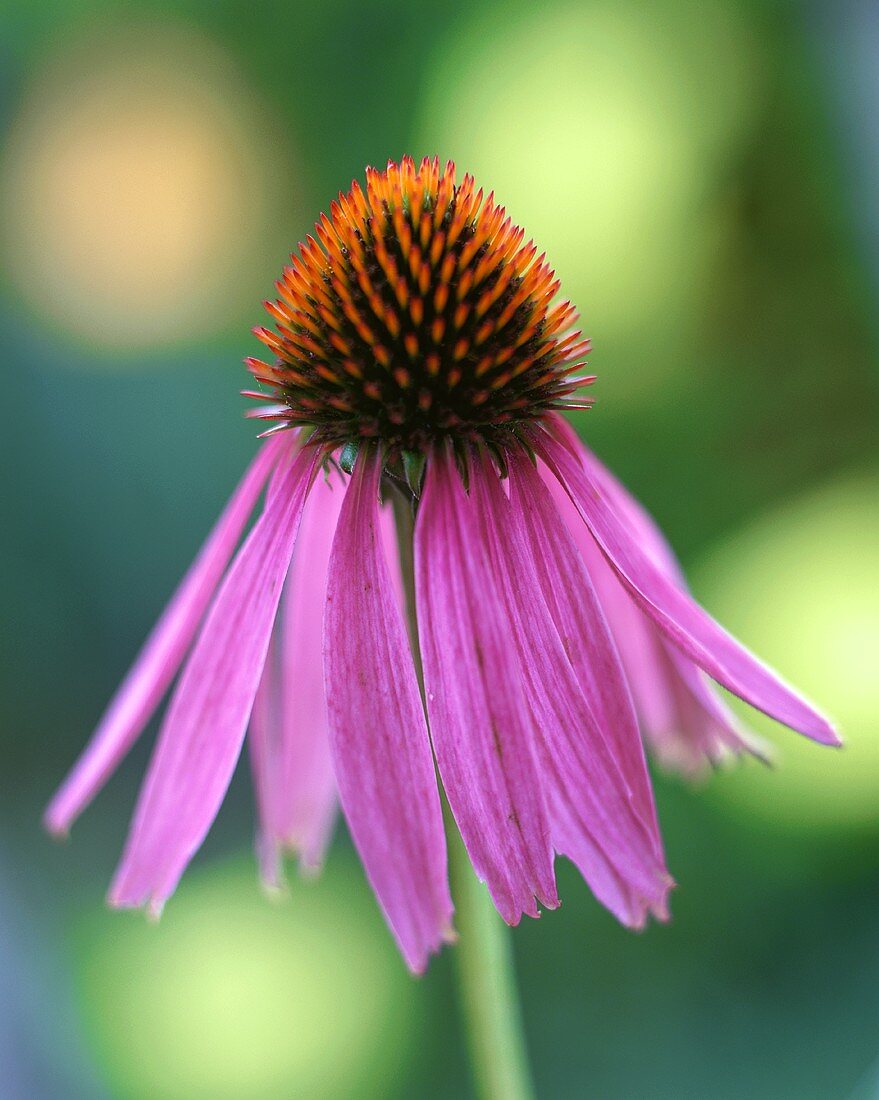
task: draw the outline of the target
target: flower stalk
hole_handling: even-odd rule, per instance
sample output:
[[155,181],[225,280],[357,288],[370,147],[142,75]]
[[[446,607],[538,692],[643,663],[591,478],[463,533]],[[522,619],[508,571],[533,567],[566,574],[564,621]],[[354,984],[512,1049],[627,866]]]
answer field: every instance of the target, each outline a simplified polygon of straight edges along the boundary
[[[510,941],[507,929],[491,902],[488,892],[475,875],[447,802],[444,798],[444,814],[456,927],[459,939],[454,953],[460,1009],[478,1096],[486,1100],[530,1100],[533,1094]],[[406,620],[419,687],[424,701],[424,681],[417,626],[413,556],[414,514],[412,502],[396,489],[393,493],[393,506],[406,610]]]
[[529,1100],[533,1095],[509,933],[495,909],[485,888],[476,878],[459,835],[449,824],[449,814],[446,810],[447,835],[456,924],[459,940],[454,953],[460,1004],[478,1095],[485,1100]]

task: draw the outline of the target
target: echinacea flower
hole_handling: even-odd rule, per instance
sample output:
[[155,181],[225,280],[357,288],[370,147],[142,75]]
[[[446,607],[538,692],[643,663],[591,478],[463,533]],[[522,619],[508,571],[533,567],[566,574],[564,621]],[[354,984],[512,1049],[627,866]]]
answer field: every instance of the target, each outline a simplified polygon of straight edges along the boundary
[[[710,687],[706,675],[765,713],[823,744],[839,744],[831,723],[726,632],[695,602],[659,529],[562,420],[562,410],[591,404],[579,394],[595,379],[579,374],[589,348],[548,264],[499,206],[449,164],[405,158],[339,196],[277,282],[278,300],[265,304],[275,327],[255,330],[273,358],[246,361],[259,386],[254,416],[272,423],[261,449],[46,816],[51,831],[65,833],[137,738],[180,669],[110,894],[112,904],[160,911],[207,833],[229,785],[248,728],[259,815],[259,852],[265,878],[277,882],[283,851],[298,851],[304,867],[320,866],[338,800],[375,893],[409,966],[416,972],[453,932],[437,771],[472,865],[508,924],[557,905],[554,855],[571,858],[601,902],[626,926],[667,917],[668,876],[639,729],[659,751],[690,766],[754,746]],[[414,521],[414,537],[396,547],[392,502]],[[409,643],[402,559],[415,590],[408,592],[417,645]],[[236,554],[235,548],[264,489],[262,510]]]

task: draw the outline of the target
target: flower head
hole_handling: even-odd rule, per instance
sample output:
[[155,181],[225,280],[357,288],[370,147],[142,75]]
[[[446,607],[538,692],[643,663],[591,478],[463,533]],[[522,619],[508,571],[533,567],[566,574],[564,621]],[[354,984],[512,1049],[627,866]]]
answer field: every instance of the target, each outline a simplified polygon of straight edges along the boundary
[[[271,365],[252,358],[246,362],[259,381],[270,388],[277,403],[253,415],[314,428],[332,445],[368,439],[381,442],[391,463],[402,452],[424,452],[441,442],[503,444],[511,432],[565,404],[572,393],[595,379],[574,376],[590,346],[572,327],[577,315],[570,302],[553,303],[560,285],[543,257],[490,194],[486,199],[469,174],[457,185],[455,166],[426,158],[419,167],[408,157],[381,172],[367,168],[365,192],[357,182],[329,208],[276,284],[279,300],[265,303],[276,330],[259,327],[253,331],[277,358]],[[264,401],[264,392],[247,394]]]
[[[143,729],[181,667],[110,895],[113,904],[161,910],[218,812],[247,732],[257,793],[260,861],[265,880],[278,884],[283,851],[297,851],[305,868],[320,866],[339,801],[371,884],[410,967],[418,972],[453,929],[436,767],[474,869],[508,923],[557,905],[554,856],[571,858],[604,906],[632,928],[666,915],[670,887],[641,737],[691,770],[728,752],[760,751],[717,698],[706,676],[819,743],[839,744],[829,721],[722,629],[690,596],[673,554],[653,521],[574,434],[558,412],[590,378],[574,376],[589,345],[575,331],[571,304],[553,302],[558,286],[551,271],[496,204],[433,160],[402,161],[340,197],[278,283],[274,331],[256,330],[275,358],[247,364],[273,401],[255,413],[276,423],[103,718],[92,741],[46,812],[50,829],[65,832]],[[260,515],[236,552],[250,514],[267,485]],[[404,588],[417,626],[406,635]],[[406,522],[393,524],[391,498]]]

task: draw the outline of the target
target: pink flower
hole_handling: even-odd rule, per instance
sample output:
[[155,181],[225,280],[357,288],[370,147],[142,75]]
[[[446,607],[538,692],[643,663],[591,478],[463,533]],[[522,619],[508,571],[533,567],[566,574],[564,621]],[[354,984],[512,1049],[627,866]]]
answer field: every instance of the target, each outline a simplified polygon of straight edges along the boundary
[[[256,330],[275,360],[247,362],[273,399],[254,414],[276,423],[106,713],[92,741],[46,812],[50,830],[65,833],[133,744],[182,667],[168,707],[110,896],[112,904],[161,910],[218,813],[248,730],[260,822],[258,847],[264,878],[277,884],[283,851],[297,851],[305,869],[321,865],[338,800],[376,896],[409,966],[416,972],[453,932],[437,770],[472,864],[508,924],[558,904],[553,857],[571,858],[601,902],[626,926],[666,917],[670,886],[639,729],[662,755],[691,769],[728,751],[759,751],[715,695],[706,675],[776,719],[827,745],[840,743],[828,720],[724,631],[690,596],[674,557],[654,523],[579,440],[559,414],[593,378],[575,376],[587,351],[569,302],[554,305],[555,275],[501,209],[448,166],[405,159],[338,198],[278,283],[279,301],[267,304],[277,328]],[[234,550],[265,487],[263,508],[239,549]],[[407,634],[406,603],[420,643],[414,651]],[[394,541],[393,498],[399,519],[400,556]]]

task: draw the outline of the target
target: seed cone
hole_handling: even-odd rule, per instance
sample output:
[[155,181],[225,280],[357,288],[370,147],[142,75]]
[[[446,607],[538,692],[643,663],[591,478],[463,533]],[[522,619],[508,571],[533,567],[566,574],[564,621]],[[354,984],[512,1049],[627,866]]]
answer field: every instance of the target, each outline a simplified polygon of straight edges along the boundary
[[[418,167],[406,156],[399,165],[390,162],[384,173],[367,168],[365,192],[357,182],[331,205],[276,284],[278,300],[264,303],[275,323],[274,331],[260,326],[253,331],[276,357],[272,364],[248,358],[247,365],[258,381],[271,389],[274,403],[248,415],[280,422],[274,430],[297,424],[311,426],[331,445],[377,438],[391,451],[424,452],[439,441],[496,443],[522,423],[553,409],[572,406],[569,396],[595,379],[573,377],[590,346],[573,327],[578,315],[569,301],[552,304],[560,286],[552,270],[491,194],[485,199],[469,174],[457,185],[454,163],[425,158]],[[265,401],[266,393],[247,391],[247,395]]]

